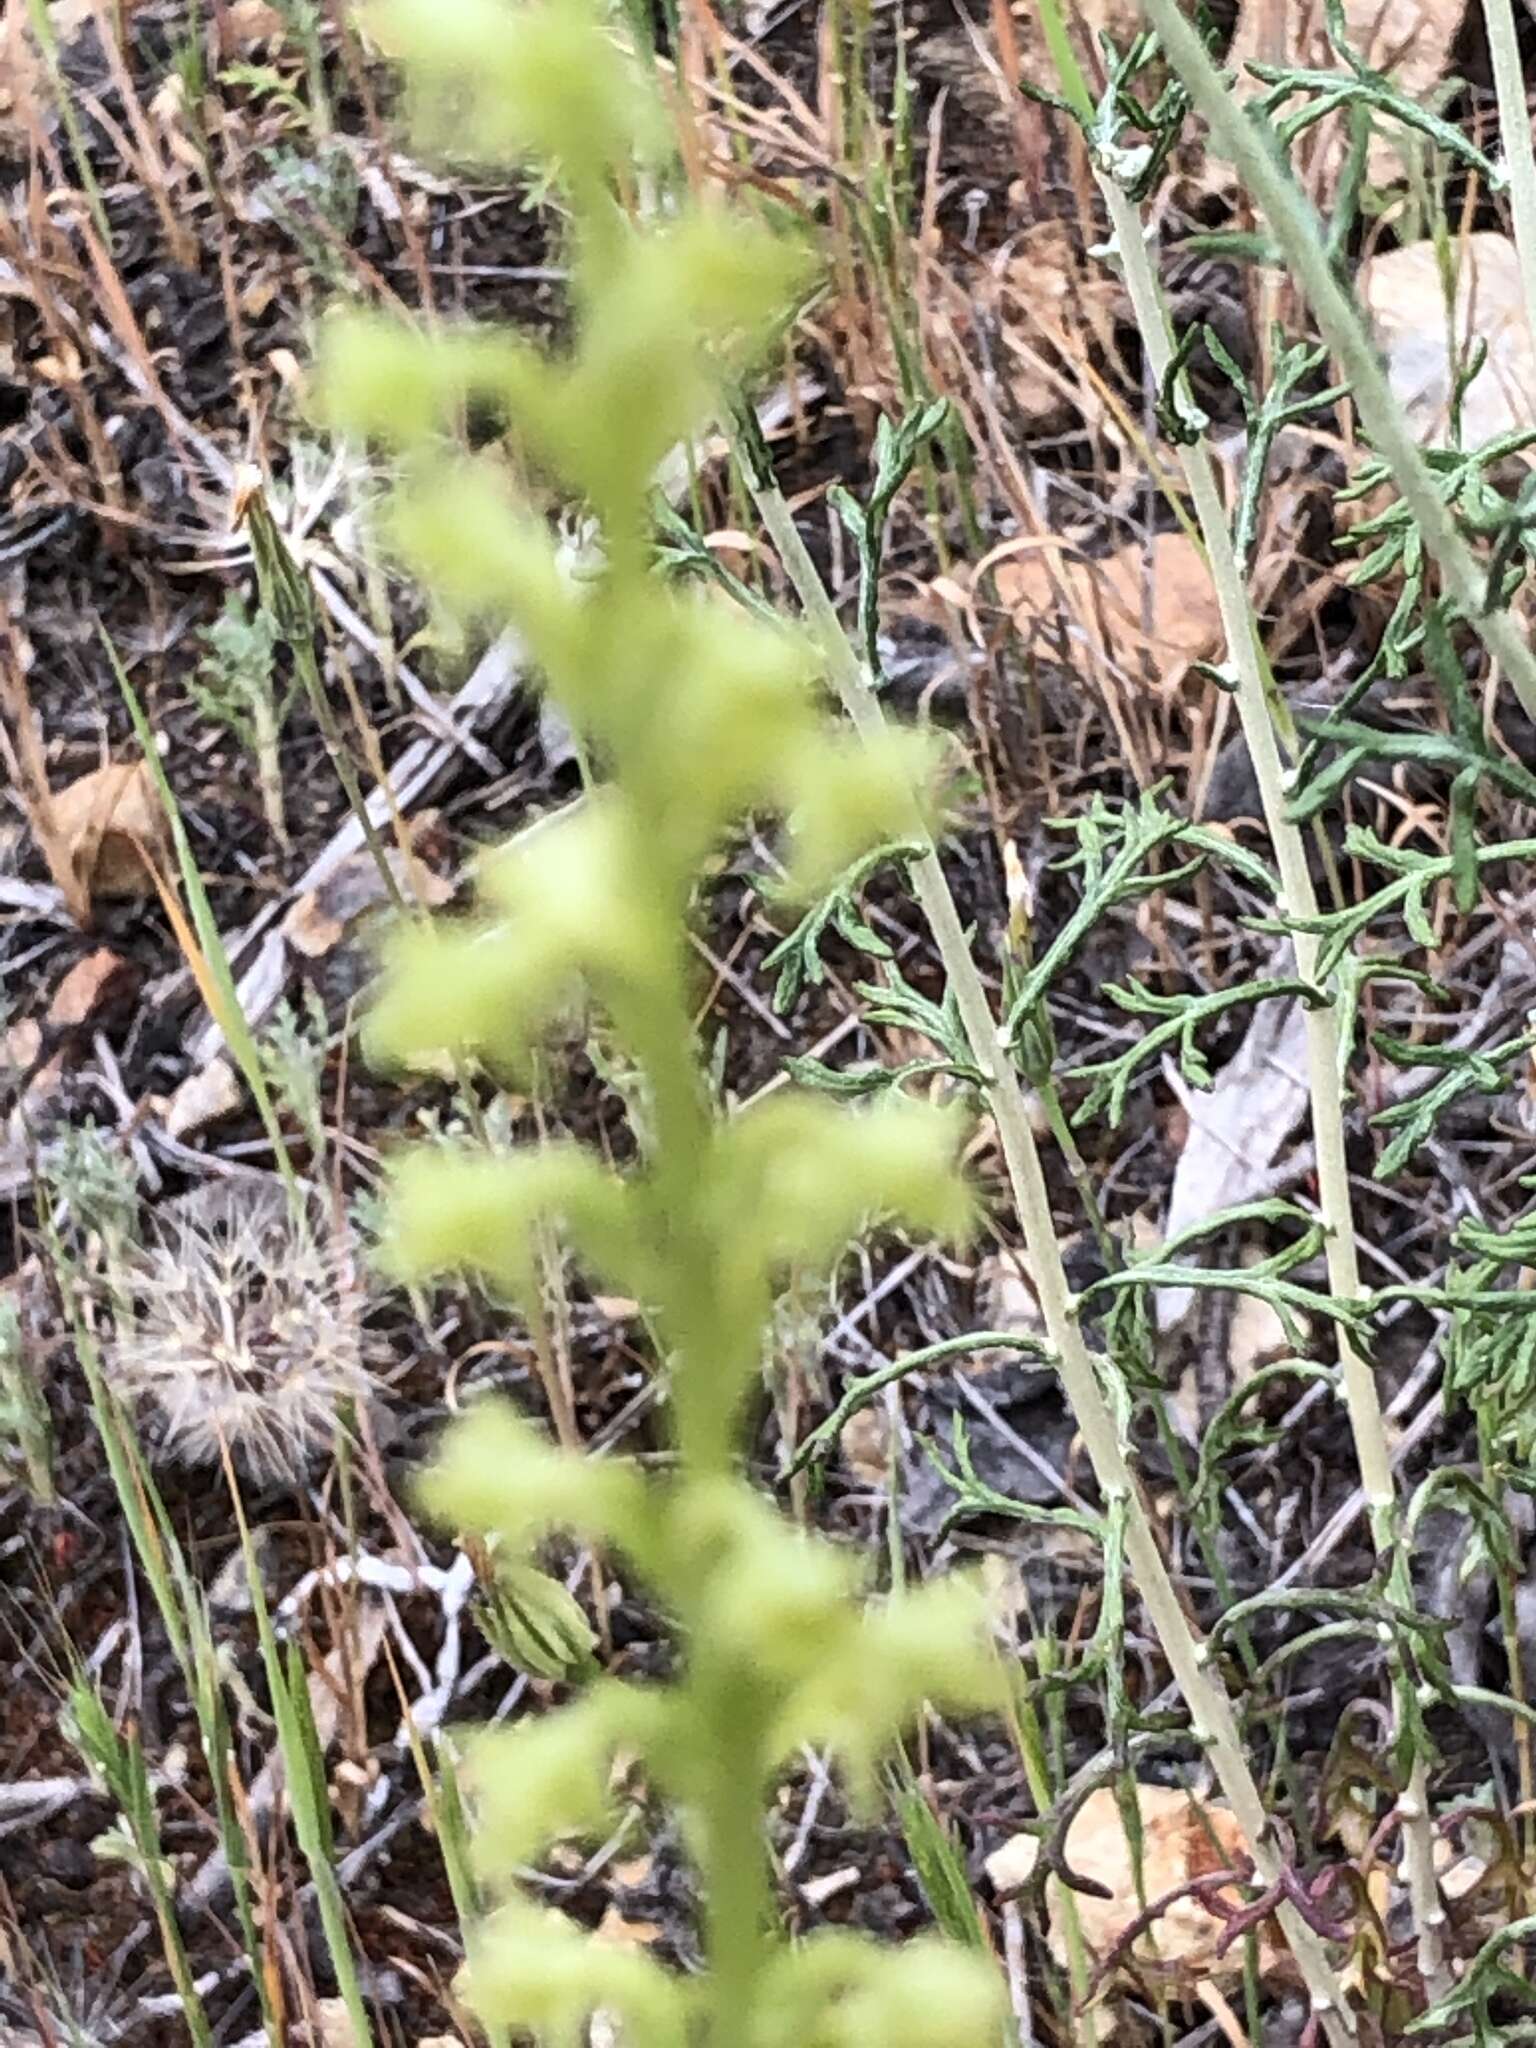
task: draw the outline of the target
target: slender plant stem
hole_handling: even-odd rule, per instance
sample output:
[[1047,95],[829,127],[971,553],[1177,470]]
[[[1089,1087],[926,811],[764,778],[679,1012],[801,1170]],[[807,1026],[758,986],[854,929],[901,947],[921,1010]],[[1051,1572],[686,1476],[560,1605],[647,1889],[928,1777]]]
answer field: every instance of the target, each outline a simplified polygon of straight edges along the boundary
[[[915,890],[939,951],[996,1125],[1043,1318],[1068,1401],[1107,1506],[1124,1503],[1128,1562],[1189,1711],[1194,1731],[1207,1747],[1215,1775],[1247,1839],[1256,1869],[1266,1885],[1277,1880],[1280,1869],[1263,1800],[1243,1750],[1231,1704],[1175,1591],[1128,1462],[1097,1365],[1085,1341],[1064,1269],[1049,1194],[1020,1079],[1006,1050],[943,869],[931,844],[912,868]],[[745,454],[744,464],[758,512],[823,651],[834,686],[854,726],[866,738],[882,732],[885,714],[778,489]],[[1342,2048],[1355,2032],[1354,2019],[1320,1938],[1288,1904],[1277,1915],[1333,2048]]]
[[1528,318],[1536,319],[1536,155],[1533,151],[1530,114],[1511,0],[1483,0],[1483,13],[1496,92],[1504,157],[1509,176],[1515,238],[1524,303]]
[[1526,713],[1536,719],[1536,656],[1508,611],[1484,611],[1484,577],[1475,556],[1457,532],[1380,365],[1369,333],[1350,296],[1333,272],[1317,214],[1277,155],[1271,139],[1232,93],[1175,0],[1142,0],[1143,8],[1222,154],[1232,161],[1251,200],[1262,210],[1289,266],[1309,299],[1320,331],[1341,366],[1364,426],[1414,517],[1427,552],[1437,565],[1445,588],[1512,685]]
[[[1301,832],[1288,815],[1286,782],[1266,693],[1256,625],[1211,461],[1202,441],[1179,450],[1216,591],[1243,734],[1254,768],[1281,882],[1283,915],[1305,921],[1316,917],[1318,908]],[[1363,1300],[1346,1153],[1341,1053],[1336,1003],[1306,1009],[1304,1022],[1317,1177],[1330,1291],[1340,1300]],[[1390,1450],[1373,1367],[1341,1324],[1336,1338],[1346,1405],[1376,1546],[1396,1595],[1413,1599],[1400,1534]],[[1434,1876],[1434,1842],[1424,1762],[1415,1745],[1408,1785],[1400,1807],[1421,1969],[1432,1998],[1437,1999],[1452,1987],[1444,1958],[1443,1917]],[[1173,342],[1165,298],[1152,266],[1137,208],[1110,176],[1097,172],[1150,370],[1161,385],[1173,359]],[[1292,934],[1298,975],[1315,982],[1319,940],[1300,929]],[[1411,1726],[1411,1705],[1401,1690],[1413,1682],[1396,1657],[1400,1723]]]

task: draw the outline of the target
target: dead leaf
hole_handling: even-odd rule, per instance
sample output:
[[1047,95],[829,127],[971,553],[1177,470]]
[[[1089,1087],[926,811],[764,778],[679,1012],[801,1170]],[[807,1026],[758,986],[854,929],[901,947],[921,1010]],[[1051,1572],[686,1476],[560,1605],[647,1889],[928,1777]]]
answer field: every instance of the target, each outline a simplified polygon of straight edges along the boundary
[[230,1064],[222,1058],[215,1058],[205,1066],[196,1070],[174,1090],[165,1103],[163,1121],[167,1136],[179,1141],[239,1110],[244,1100],[241,1086]]
[[[1248,1293],[1236,1296],[1228,1337],[1228,1359],[1234,1385],[1241,1385],[1262,1367],[1291,1354],[1295,1348],[1277,1311],[1270,1302]],[[1259,1264],[1264,1254],[1259,1246],[1248,1246],[1243,1253],[1242,1264],[1248,1266]],[[1308,1319],[1298,1314],[1296,1319],[1305,1335]]]
[[[373,853],[364,851],[352,854],[315,887],[297,899],[284,920],[282,930],[295,949],[308,958],[322,958],[344,939],[350,927],[363,915],[389,900],[389,891]],[[401,896],[426,908],[439,908],[453,898],[453,884],[426,865],[414,849],[409,859],[397,848],[387,849],[385,859]],[[421,821],[412,839],[420,839],[427,821]]]
[[884,1487],[889,1476],[889,1452],[890,1434],[889,1419],[885,1409],[877,1404],[856,1411],[843,1426],[839,1434],[839,1447],[845,1468],[858,1482],[873,1487]]
[[247,50],[260,43],[281,39],[287,31],[288,24],[281,10],[263,0],[232,0],[224,12],[223,21],[227,53]]
[[137,982],[138,974],[131,962],[109,947],[99,947],[75,963],[67,972],[56,989],[48,1010],[46,1023],[54,1029],[78,1028],[123,997]]
[[1457,274],[1449,323],[1435,245],[1427,239],[1367,260],[1357,272],[1357,289],[1386,360],[1390,384],[1421,444],[1443,447],[1448,439],[1454,371],[1476,340],[1487,342],[1487,361],[1464,395],[1462,444],[1475,447],[1504,433],[1536,424],[1536,351],[1514,243],[1505,235],[1490,231],[1469,235],[1456,245]]
[[664,1931],[661,1925],[655,1922],[631,1920],[624,1917],[615,1906],[610,1905],[595,1931],[595,1939],[612,1945],[628,1947],[650,1947],[661,1939]]
[[42,1043],[41,1027],[35,1019],[25,1018],[19,1020],[0,1035],[0,1070],[6,1071],[7,1077],[29,1072],[34,1069],[40,1056]]
[[1081,366],[1090,342],[1084,326],[1100,334],[1111,324],[1123,289],[1110,272],[1086,261],[1075,222],[1044,218],[1026,225],[1005,255],[980,263],[964,283],[964,299],[954,312],[957,335],[966,340],[984,331],[1000,343],[997,370],[1007,388],[1011,411],[1019,428],[1047,432],[1067,417],[1095,404],[1093,390],[1083,379]]
[[625,1323],[638,1317],[640,1313],[640,1303],[631,1297],[597,1294],[591,1297],[592,1304],[607,1321],[614,1323]]
[[[1070,1869],[1109,1888],[1109,1899],[1074,1893],[1076,1916],[1085,1945],[1101,1960],[1148,1903],[1191,1879],[1247,1863],[1246,1841],[1231,1810],[1219,1802],[1200,1802],[1182,1789],[1146,1784],[1135,1787],[1143,1838],[1140,1877],[1112,1786],[1091,1792],[1069,1827],[1063,1849]],[[1240,1940],[1220,1959],[1215,1950],[1226,1923],[1191,1896],[1175,1902],[1135,1944],[1132,1953],[1139,1964],[1169,1967],[1196,1978],[1242,1974],[1245,1946]],[[1064,1968],[1068,1955],[1060,1884],[1053,1878],[1046,1888],[1051,1911],[1050,1948]],[[1260,1932],[1260,1969],[1277,1956],[1274,1941]],[[1243,1896],[1235,1887],[1221,1895],[1237,1906]]]
[[142,762],[109,764],[75,780],[48,800],[49,864],[71,912],[79,924],[88,925],[94,901],[154,894],[154,868],[170,844],[167,825],[149,770]]
[[306,2031],[313,2048],[359,2048],[358,2038],[346,2001],[339,1997],[316,1999],[313,2009],[313,2025]]
[[[1175,1169],[1163,1234],[1167,1239],[1218,1211],[1250,1198],[1264,1183],[1279,1150],[1304,1115],[1307,1106],[1305,1021],[1299,1000],[1275,996],[1256,1005],[1241,1046],[1205,1094],[1179,1085],[1191,1128]],[[1159,1328],[1167,1332],[1181,1323],[1193,1305],[1194,1291],[1186,1287],[1158,1288],[1154,1307]]]
[[1084,561],[1054,543],[994,563],[995,586],[1020,635],[1030,640],[1065,616],[1070,628],[1090,636],[1103,657],[1120,669],[1139,670],[1146,655],[1156,672],[1155,687],[1172,690],[1182,680],[1191,662],[1216,656],[1223,645],[1220,616],[1208,567],[1198,545],[1181,531],[1154,537],[1149,551],[1135,542],[1100,560]]
[[49,0],[48,11],[49,26],[60,48],[66,48],[74,39],[95,17],[95,0]]

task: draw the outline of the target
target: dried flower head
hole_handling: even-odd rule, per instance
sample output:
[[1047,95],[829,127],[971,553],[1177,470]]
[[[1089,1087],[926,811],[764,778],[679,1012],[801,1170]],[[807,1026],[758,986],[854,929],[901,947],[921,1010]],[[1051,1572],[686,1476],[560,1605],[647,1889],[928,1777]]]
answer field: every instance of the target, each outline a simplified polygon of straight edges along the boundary
[[261,1481],[303,1469],[337,1437],[346,1404],[367,1398],[372,1340],[364,1325],[365,1294],[356,1280],[350,1245],[313,1209],[295,1211],[281,1190],[262,1181],[217,1186],[163,1206],[155,1218],[156,1239],[137,1248],[113,1274],[117,1331],[105,1355],[112,1381],[127,1398],[148,1397],[163,1417],[165,1446],[190,1463],[217,1463],[225,1444],[240,1469]]

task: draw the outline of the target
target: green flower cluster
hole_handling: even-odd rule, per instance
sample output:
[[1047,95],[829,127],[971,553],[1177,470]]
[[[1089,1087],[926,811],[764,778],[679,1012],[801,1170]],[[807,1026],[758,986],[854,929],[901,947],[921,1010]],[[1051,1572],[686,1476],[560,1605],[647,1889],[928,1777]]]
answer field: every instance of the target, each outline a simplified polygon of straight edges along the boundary
[[[1001,2024],[1000,1983],[985,1959],[924,1940],[893,1954],[841,1934],[791,1946],[775,1932],[762,1811],[771,1780],[806,1741],[834,1748],[866,1789],[877,1757],[926,1700],[959,1709],[996,1702],[1001,1686],[978,1595],[955,1583],[866,1604],[851,1561],[783,1520],[737,1472],[738,1437],[775,1292],[787,1269],[827,1268],[872,1219],[953,1237],[969,1220],[951,1115],[898,1097],[861,1111],[790,1093],[731,1117],[712,1100],[694,1030],[689,925],[702,871],[725,834],[750,810],[786,819],[794,882],[813,892],[866,850],[923,829],[936,762],[920,734],[859,741],[827,709],[815,650],[801,633],[663,582],[650,570],[649,493],[659,462],[711,415],[722,381],[746,369],[804,270],[803,256],[751,217],[705,201],[647,201],[667,124],[650,79],[586,0],[388,0],[368,22],[406,67],[420,134],[464,157],[538,162],[563,200],[572,262],[573,340],[557,353],[496,332],[432,334],[343,314],[325,335],[321,383],[330,422],[393,449],[401,476],[389,520],[397,548],[445,609],[517,632],[597,767],[594,785],[573,809],[486,862],[474,917],[400,929],[368,1028],[372,1057],[407,1066],[471,1057],[515,1074],[574,1005],[593,1005],[640,1079],[646,1107],[638,1164],[622,1173],[570,1142],[498,1153],[432,1146],[396,1162],[388,1251],[403,1276],[472,1269],[513,1300],[529,1297],[539,1232],[557,1226],[595,1278],[644,1302],[662,1352],[678,1457],[665,1477],[568,1453],[511,1410],[487,1405],[452,1432],[426,1490],[432,1508],[514,1565],[556,1528],[622,1553],[678,1625],[686,1654],[673,1684],[596,1683],[573,1705],[474,1743],[478,1858],[487,1881],[510,1894],[473,1943],[470,1990],[486,2019],[550,2042],[575,2042],[596,2010],[617,2017],[625,2043],[977,2048]],[[514,1876],[557,1838],[603,1830],[621,1756],[678,1806],[701,1872],[707,1969],[691,1980],[585,1934],[516,1894]],[[572,578],[544,521],[512,499],[499,463],[460,451],[452,431],[472,401],[499,408],[529,468],[596,518],[604,559],[593,575]]]

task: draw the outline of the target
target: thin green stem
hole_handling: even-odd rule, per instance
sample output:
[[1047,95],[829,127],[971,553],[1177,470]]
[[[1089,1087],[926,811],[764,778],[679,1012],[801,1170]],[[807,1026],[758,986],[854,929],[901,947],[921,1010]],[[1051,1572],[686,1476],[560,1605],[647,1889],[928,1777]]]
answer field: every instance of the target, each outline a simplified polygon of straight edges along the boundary
[[[1314,921],[1318,907],[1301,832],[1288,815],[1287,783],[1270,710],[1257,627],[1211,461],[1202,442],[1180,451],[1215,588],[1243,733],[1253,764],[1282,887],[1281,915]],[[1330,1292],[1342,1302],[1364,1300],[1351,1198],[1342,1103],[1342,1065],[1337,1002],[1307,1007],[1304,1014],[1309,1090]],[[1336,1339],[1352,1435],[1377,1547],[1392,1577],[1393,1592],[1412,1593],[1403,1583],[1408,1565],[1397,1535],[1397,1498],[1388,1440],[1372,1365],[1340,1322]],[[1442,1941],[1444,1919],[1434,1879],[1433,1837],[1423,1760],[1416,1751],[1401,1808],[1422,1968],[1434,1998],[1449,1988]],[[1161,385],[1174,358],[1166,303],[1152,266],[1137,209],[1111,177],[1098,173],[1150,369]],[[1311,932],[1292,934],[1298,972],[1305,981],[1316,981],[1320,942]],[[1400,1715],[1408,1683],[1397,1660]]]
[[1529,107],[1511,0],[1483,0],[1483,11],[1498,106],[1501,136],[1509,178],[1515,238],[1524,303],[1529,317],[1536,317],[1536,153],[1533,148]]
[[[1226,1692],[1208,1667],[1206,1654],[1179,1600],[1129,1466],[1096,1362],[1084,1339],[1061,1257],[1054,1215],[1019,1075],[1005,1046],[942,867],[931,842],[912,868],[919,903],[934,935],[997,1130],[1044,1320],[1067,1397],[1107,1506],[1125,1505],[1127,1560],[1219,1783],[1249,1843],[1256,1867],[1266,1884],[1277,1880],[1280,1868],[1260,1791],[1249,1766]],[[883,731],[883,711],[777,486],[745,462],[757,509],[823,652],[834,688],[854,726],[866,738]],[[1339,2048],[1355,2033],[1354,2018],[1319,1936],[1287,1905],[1278,1916],[1329,2040]]]
[[1292,272],[1310,301],[1320,331],[1340,364],[1365,427],[1417,523],[1425,549],[1438,566],[1444,586],[1510,682],[1527,714],[1536,719],[1536,658],[1509,612],[1483,610],[1483,578],[1476,559],[1457,531],[1389,385],[1363,319],[1331,267],[1318,215],[1278,157],[1273,141],[1231,91],[1175,0],[1143,0],[1144,11],[1222,154],[1234,163],[1249,198],[1262,210]]

